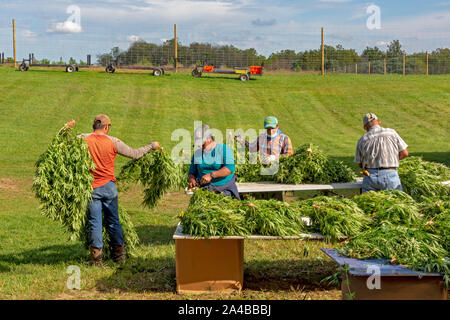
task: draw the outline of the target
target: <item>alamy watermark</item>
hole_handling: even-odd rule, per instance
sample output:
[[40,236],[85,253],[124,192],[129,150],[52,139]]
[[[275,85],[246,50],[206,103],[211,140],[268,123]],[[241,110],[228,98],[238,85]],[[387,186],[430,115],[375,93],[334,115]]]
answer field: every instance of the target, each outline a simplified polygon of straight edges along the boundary
[[[277,157],[266,150],[277,147],[275,145],[269,146],[270,142],[268,142],[266,129],[228,129],[224,132],[215,128],[209,128],[214,140],[218,144],[225,144],[232,150],[235,155],[235,164],[257,164],[259,160],[264,165],[261,169],[260,175],[273,175],[277,173],[279,168],[279,162]],[[173,131],[171,135],[171,141],[179,142],[173,148],[171,152],[171,157],[175,164],[190,164],[193,155],[201,154],[202,150],[198,146],[194,146],[194,142],[190,131],[184,128],[180,128]],[[194,121],[193,131],[203,125],[203,121]],[[201,157],[194,157],[194,161],[197,161]],[[202,161],[208,161],[207,157]]]
[[381,29],[381,10],[379,6],[375,5],[371,5],[367,7],[366,12],[369,16],[367,20],[366,25],[369,30],[374,30]]
[[81,271],[79,267],[75,265],[71,265],[67,268],[66,273],[70,275],[67,280],[66,284],[68,289],[71,290],[80,290],[81,288]]
[[367,274],[371,274],[368,278],[366,282],[367,288],[370,290],[381,290],[381,271],[379,266],[375,265],[369,265],[367,269]]

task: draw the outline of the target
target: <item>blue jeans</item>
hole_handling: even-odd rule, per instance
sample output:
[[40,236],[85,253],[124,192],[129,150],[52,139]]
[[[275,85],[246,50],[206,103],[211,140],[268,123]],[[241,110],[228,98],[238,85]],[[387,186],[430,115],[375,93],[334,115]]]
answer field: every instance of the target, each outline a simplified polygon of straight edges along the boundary
[[105,225],[106,230],[110,238],[111,245],[116,246],[123,246],[123,233],[118,214],[118,193],[116,188],[116,184],[112,181],[111,181],[101,187],[95,188],[93,193],[91,202],[88,205],[88,217],[90,232],[89,234],[90,238],[90,246],[99,249],[103,249],[102,228],[102,211],[104,216],[106,224]]
[[397,170],[387,170],[367,169],[371,176],[364,176],[363,180],[362,189],[363,193],[371,191],[392,190],[398,190],[403,191],[401,183]]

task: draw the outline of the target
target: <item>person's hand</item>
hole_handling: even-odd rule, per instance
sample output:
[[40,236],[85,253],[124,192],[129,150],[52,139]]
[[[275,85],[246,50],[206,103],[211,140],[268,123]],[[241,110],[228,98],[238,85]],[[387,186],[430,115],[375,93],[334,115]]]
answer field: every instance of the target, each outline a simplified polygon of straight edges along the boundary
[[71,127],[69,128],[73,128],[75,125],[76,121],[74,120],[72,120],[68,122],[64,125]]
[[239,135],[236,135],[234,138],[234,140],[242,144],[243,144],[245,140]]
[[161,148],[159,144],[159,142],[155,141],[156,142],[152,142],[152,146],[153,144],[152,148],[155,150],[157,150]]
[[189,184],[188,189],[192,189],[199,186],[198,185],[198,184],[195,178],[191,177],[189,179]]
[[201,179],[200,184],[202,185],[210,183],[212,179],[211,174],[208,174],[204,175]]

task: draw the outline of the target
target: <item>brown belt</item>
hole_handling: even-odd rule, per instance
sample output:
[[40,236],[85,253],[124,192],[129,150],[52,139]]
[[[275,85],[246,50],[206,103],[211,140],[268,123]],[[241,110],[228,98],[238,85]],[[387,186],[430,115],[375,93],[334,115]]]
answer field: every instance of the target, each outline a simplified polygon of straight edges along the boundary
[[397,168],[395,167],[385,168],[379,167],[381,168],[368,168],[368,170],[397,170]]

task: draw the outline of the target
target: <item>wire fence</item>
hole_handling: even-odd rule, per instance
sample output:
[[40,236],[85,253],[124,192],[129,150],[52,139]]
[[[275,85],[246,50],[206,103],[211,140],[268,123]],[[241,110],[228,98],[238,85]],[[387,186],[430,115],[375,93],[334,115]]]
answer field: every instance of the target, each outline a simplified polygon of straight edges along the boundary
[[[341,50],[328,46],[322,62],[321,49],[295,53],[290,50],[283,50],[266,57],[258,54],[255,49],[248,49],[242,50],[230,45],[224,46],[216,46],[206,43],[193,43],[187,46],[179,44],[175,54],[174,40],[170,40],[161,45],[139,41],[134,43],[126,50],[121,50],[117,47],[113,48],[111,52],[93,55],[93,65],[106,66],[112,64],[123,68],[140,66],[172,68],[191,70],[197,66],[212,66],[225,69],[240,68],[264,65],[264,71],[279,72],[318,73],[322,72],[322,64],[325,73],[362,74],[381,74],[428,75],[450,74],[450,49],[439,49],[430,53],[418,53],[410,55],[404,54],[396,56],[372,58],[357,54],[354,50]],[[36,64],[59,65],[69,64],[86,65],[88,61],[76,61],[72,58],[67,60],[53,61],[33,54],[29,55],[33,57],[32,62]],[[0,64],[13,64],[14,60],[0,52]]]

